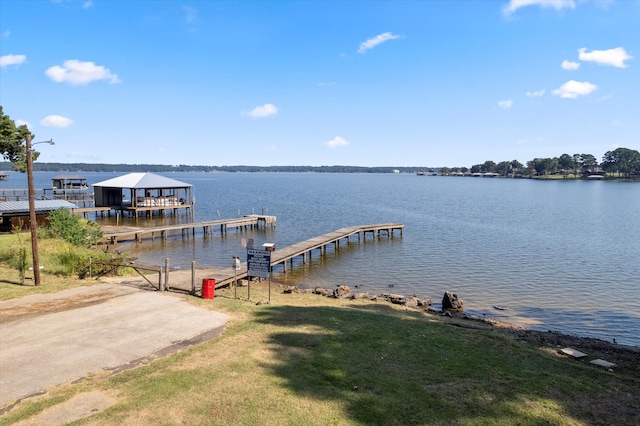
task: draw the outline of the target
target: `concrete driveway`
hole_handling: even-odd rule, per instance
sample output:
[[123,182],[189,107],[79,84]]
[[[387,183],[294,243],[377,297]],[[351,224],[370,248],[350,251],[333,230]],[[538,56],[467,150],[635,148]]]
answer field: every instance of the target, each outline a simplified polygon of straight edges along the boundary
[[99,284],[46,295],[37,295],[0,302],[0,410],[5,411],[24,398],[42,393],[49,387],[80,379],[91,373],[128,368],[176,351],[188,345],[211,339],[223,330],[227,317],[223,314],[190,305],[181,295],[151,291],[121,284]]

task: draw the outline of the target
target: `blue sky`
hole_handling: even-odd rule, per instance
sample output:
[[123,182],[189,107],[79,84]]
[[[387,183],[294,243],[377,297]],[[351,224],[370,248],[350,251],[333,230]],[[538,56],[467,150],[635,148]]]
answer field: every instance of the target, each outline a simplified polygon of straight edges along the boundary
[[0,105],[17,124],[27,123],[38,141],[54,138],[55,146],[40,145],[40,162],[130,163],[135,164],[244,165],[469,166],[487,161],[520,160],[588,152],[600,160],[605,152],[620,147],[640,149],[640,0],[364,1],[222,1],[2,0],[0,7]]

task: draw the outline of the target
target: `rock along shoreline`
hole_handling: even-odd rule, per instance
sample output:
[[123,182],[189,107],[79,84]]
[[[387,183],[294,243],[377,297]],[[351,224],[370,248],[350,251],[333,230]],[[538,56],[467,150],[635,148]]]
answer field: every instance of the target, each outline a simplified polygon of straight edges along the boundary
[[562,349],[571,348],[588,354],[588,356],[576,358],[576,362],[587,363],[591,360],[604,360],[615,365],[606,367],[610,371],[626,374],[640,376],[640,347],[624,345],[605,341],[597,338],[574,336],[552,331],[539,331],[526,329],[506,322],[490,318],[473,316],[463,312],[463,300],[456,294],[447,291],[443,294],[442,309],[436,309],[431,306],[432,300],[414,295],[410,296],[384,292],[376,295],[372,295],[366,292],[353,291],[349,286],[340,285],[333,289],[323,287],[303,288],[292,285],[278,284],[284,293],[309,293],[325,297],[340,299],[367,299],[371,301],[382,301],[401,306],[409,310],[440,317],[451,325],[463,328],[497,332],[521,342],[536,345],[559,357],[567,357],[567,352]]

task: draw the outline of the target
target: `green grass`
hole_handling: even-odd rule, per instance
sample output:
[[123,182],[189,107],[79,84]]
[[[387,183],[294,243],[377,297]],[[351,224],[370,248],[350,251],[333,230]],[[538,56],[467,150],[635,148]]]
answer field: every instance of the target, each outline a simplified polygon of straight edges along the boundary
[[[41,274],[41,285],[36,288],[33,284],[33,271],[25,271],[25,279],[22,283],[19,268],[20,248],[24,248],[26,252],[26,260],[27,268],[32,266],[31,240],[29,232],[0,234],[0,301],[33,294],[57,292],[69,288],[95,284],[95,280],[86,277],[88,269],[89,259],[107,261],[113,258],[119,258],[116,254],[106,252],[99,247],[95,248],[87,248],[77,247],[60,239],[38,238],[38,244],[39,262],[42,267]],[[117,274],[131,274],[126,268],[119,268]],[[100,271],[100,267],[95,264],[91,271],[93,275]],[[81,274],[85,279],[77,279]]]
[[[409,311],[381,302],[330,299],[310,294],[286,294],[273,290],[271,305],[260,305],[244,300],[233,300],[233,290],[218,289],[214,301],[188,298],[194,304],[228,313],[231,317],[226,331],[218,338],[140,367],[109,377],[98,375],[80,384],[69,384],[52,390],[45,396],[26,401],[0,420],[1,425],[29,417],[51,405],[81,392],[99,389],[116,396],[118,403],[105,411],[73,424],[102,425],[136,424],[245,425],[392,425],[396,424],[523,425],[554,424],[558,425],[637,424],[640,414],[640,377],[610,372],[557,355],[529,343],[514,340],[495,331],[473,330],[452,326],[445,318]],[[253,300],[266,299],[266,287],[252,285]]]
[[[452,424],[470,425],[555,424],[561,425],[640,424],[640,375],[637,368],[620,367],[621,374],[562,357],[542,346],[512,339],[496,331],[472,330],[452,326],[446,318],[406,310],[386,303],[363,300],[336,300],[309,294],[284,294],[273,289],[271,305],[259,305],[244,299],[233,300],[233,289],[218,289],[214,301],[188,297],[191,303],[230,314],[227,330],[216,339],[114,376],[99,373],[79,383],[55,387],[42,396],[28,399],[0,418],[0,425],[8,425],[34,416],[81,393],[98,389],[118,399],[117,405],[73,424],[117,425],[121,424],[280,425],[330,424],[335,425]],[[0,235],[0,300],[92,284],[96,280],[80,280],[65,275],[65,258],[77,254],[57,240],[41,240],[43,286],[19,285],[19,272],[10,264],[18,246],[29,243],[28,234]],[[253,285],[251,291],[254,301],[268,298],[265,285]],[[237,294],[247,296],[242,288]]]

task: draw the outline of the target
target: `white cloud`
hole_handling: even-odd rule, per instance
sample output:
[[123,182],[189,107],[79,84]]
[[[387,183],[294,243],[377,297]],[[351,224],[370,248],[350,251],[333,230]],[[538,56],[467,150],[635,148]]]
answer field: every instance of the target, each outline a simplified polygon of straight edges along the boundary
[[339,136],[337,136],[333,139],[325,142],[322,144],[327,147],[332,149],[334,148],[341,147],[349,145],[349,143],[343,138]]
[[321,82],[317,84],[319,85],[317,86],[324,87],[335,86],[336,84],[336,82]]
[[594,50],[588,53],[586,48],[582,48],[578,49],[579,55],[579,59],[586,62],[595,62],[602,65],[607,65],[622,68],[627,68],[625,61],[632,59],[632,56],[629,55],[623,47],[612,48],[614,49],[602,50]]
[[82,8],[85,9],[91,8],[93,6],[93,2],[91,0],[87,0],[89,1],[85,1],[82,5]]
[[107,80],[111,83],[120,83],[118,76],[111,73],[109,69],[97,65],[93,62],[84,62],[76,60],[68,60],[63,63],[63,66],[53,66],[46,70],[45,74],[55,82],[65,82],[74,85],[81,85],[88,84],[93,81],[102,80]]
[[12,65],[19,65],[26,61],[26,55],[14,55],[10,54],[8,55],[0,56],[0,67],[4,67]]
[[543,97],[547,90],[543,89],[542,90],[530,92],[526,92],[526,96],[531,97]]
[[367,40],[361,43],[359,48],[358,53],[363,54],[368,50],[373,48],[382,43],[387,41],[402,38],[398,35],[395,35],[390,32],[385,32]]
[[565,70],[576,70],[580,67],[580,63],[576,62],[568,61],[569,60],[564,60],[561,64],[561,68]]
[[247,114],[253,118],[259,118],[266,117],[277,114],[279,110],[275,105],[268,103],[264,105],[256,107],[251,111]]
[[513,105],[513,101],[511,100],[502,100],[498,102],[498,106],[501,108],[507,109],[512,107]]
[[31,124],[28,122],[24,120],[17,119],[16,121],[15,119],[15,124],[18,128],[19,127],[26,124],[27,128],[31,128]]
[[562,85],[551,93],[559,96],[563,98],[569,98],[573,99],[579,96],[587,95],[591,93],[597,89],[597,86],[591,83],[587,82],[579,82],[574,80],[570,80]]
[[50,115],[41,120],[40,125],[47,127],[56,127],[61,128],[68,127],[74,123],[74,121],[66,117],[58,115]]
[[517,10],[524,7],[533,6],[539,6],[543,8],[552,8],[557,10],[561,10],[565,8],[574,9],[575,7],[575,0],[510,0],[509,3],[503,6],[502,10],[505,15],[509,15],[513,14]]
[[1,39],[2,38],[9,38],[10,36],[10,31],[8,30],[6,30],[4,31],[0,34]]

